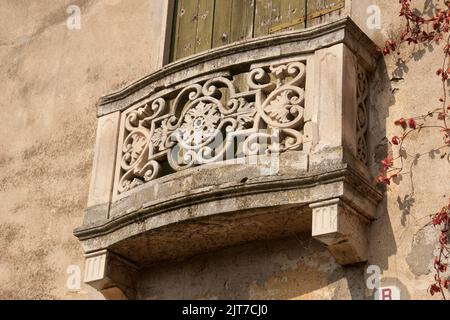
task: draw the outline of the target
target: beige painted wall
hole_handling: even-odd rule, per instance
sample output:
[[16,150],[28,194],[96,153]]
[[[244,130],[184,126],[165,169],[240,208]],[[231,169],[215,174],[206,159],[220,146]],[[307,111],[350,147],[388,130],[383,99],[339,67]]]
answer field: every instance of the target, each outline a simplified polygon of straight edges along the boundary
[[[87,199],[95,136],[95,106],[99,97],[147,74],[156,68],[160,50],[160,34],[163,0],[2,0],[0,4],[0,85],[2,96],[0,102],[0,201],[0,298],[101,298],[85,285],[79,293],[70,293],[65,285],[67,265],[83,265],[82,249],[71,231],[81,224]],[[245,245],[146,270],[141,277],[140,298],[327,298],[361,298],[367,293],[364,289],[364,266],[343,268],[335,264],[331,256],[318,244],[299,234],[286,239]],[[427,298],[426,289],[432,279],[430,254],[437,235],[427,224],[429,215],[445,204],[450,191],[445,183],[450,177],[449,165],[437,155],[433,158],[429,155],[430,146],[440,146],[440,137],[434,134],[434,139],[417,137],[409,158],[424,153],[399,185],[391,185],[371,231],[370,263],[381,266],[385,283],[400,286],[404,298]],[[398,66],[393,58],[387,57],[375,75],[376,81],[372,93],[373,113],[371,146],[378,161],[391,149],[383,138],[398,133],[392,122],[401,116],[417,115],[436,107],[440,81],[435,75],[442,54],[439,49],[427,48],[422,52],[413,54],[412,50],[404,50],[405,66]],[[377,44],[381,45],[392,30],[398,30],[397,0],[356,0],[352,6],[352,16]],[[65,25],[68,4],[78,4],[82,10],[81,30],[68,30]],[[377,4],[381,10],[382,30],[369,30],[366,25],[366,9],[369,4]],[[419,9],[425,1],[417,0]]]
[[228,248],[213,253],[196,256],[182,262],[163,264],[153,268],[149,268],[142,274],[139,289],[139,298],[146,299],[280,299],[363,299],[365,295],[364,276],[364,269],[362,265],[344,268],[337,264],[332,256],[319,242],[312,240],[309,234],[305,235],[292,235],[291,237],[274,241],[266,241]]
[[[433,249],[438,240],[439,235],[434,228],[426,225],[431,221],[429,216],[448,203],[450,189],[448,183],[450,176],[450,165],[445,158],[441,159],[442,155],[448,153],[448,149],[432,151],[444,144],[439,132],[430,130],[421,135],[414,134],[411,138],[411,143],[407,145],[408,155],[405,172],[398,181],[389,187],[385,200],[379,209],[378,218],[371,229],[371,250],[369,263],[379,265],[383,272],[383,277],[387,284],[395,284],[402,289],[404,296],[419,299],[431,299],[426,290],[433,280]],[[381,63],[375,77],[379,81],[374,86],[372,93],[373,115],[371,131],[373,135],[372,148],[377,162],[385,156],[385,149],[391,155],[392,149],[383,138],[401,134],[393,122],[401,117],[419,116],[440,106],[438,98],[442,96],[442,86],[440,78],[436,76],[436,71],[442,64],[443,54],[441,45],[427,47],[403,47],[400,56],[389,56],[384,59],[386,71]],[[387,38],[400,32],[404,25],[398,16],[399,9],[397,1],[383,0],[372,1],[368,0],[353,1],[352,16],[360,26],[380,47]],[[381,10],[381,29],[368,29],[366,21],[366,8],[372,4],[377,4]],[[412,6],[422,12],[432,12],[434,4],[442,6],[443,1],[437,0],[432,1],[414,0]],[[398,57],[405,62],[398,64]]]
[[[83,253],[77,240],[72,234],[73,229],[81,224],[86,205],[95,140],[96,106],[99,97],[149,73],[156,66],[160,41],[152,41],[159,34],[161,22],[161,1],[133,0],[4,0],[0,2],[0,86],[1,90],[0,111],[2,122],[0,129],[0,245],[0,298],[88,298],[99,297],[85,285],[80,293],[72,294],[66,289],[66,268],[71,264],[83,266]],[[81,7],[81,30],[68,30],[66,26],[66,9],[71,3]]]

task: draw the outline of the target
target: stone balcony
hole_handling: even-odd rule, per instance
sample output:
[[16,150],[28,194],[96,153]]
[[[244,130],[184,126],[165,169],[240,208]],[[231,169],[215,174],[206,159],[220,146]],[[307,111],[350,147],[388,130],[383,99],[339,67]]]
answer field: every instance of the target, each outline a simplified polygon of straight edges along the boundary
[[86,281],[110,297],[134,297],[136,278],[140,268],[166,260],[179,259],[223,247],[250,241],[276,238],[295,233],[308,232],[328,248],[338,263],[345,265],[365,261],[367,257],[367,231],[382,195],[375,187],[367,166],[371,160],[368,152],[369,134],[369,81],[378,57],[376,47],[348,17],[334,22],[304,30],[263,37],[211,50],[173,63],[115,93],[103,97],[99,103],[96,149],[87,211],[83,225],[74,232],[81,242],[86,254]]

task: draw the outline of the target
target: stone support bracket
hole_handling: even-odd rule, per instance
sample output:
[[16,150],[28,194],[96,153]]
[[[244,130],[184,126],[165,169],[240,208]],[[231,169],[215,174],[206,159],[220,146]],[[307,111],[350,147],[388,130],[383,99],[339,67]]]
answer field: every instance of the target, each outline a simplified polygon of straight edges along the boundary
[[135,286],[136,280],[136,275],[138,268],[132,263],[124,258],[117,255],[107,250],[102,250],[91,253],[85,255],[85,273],[84,282],[99,290],[107,299],[115,300],[134,299],[136,295],[136,290]]
[[333,199],[325,201],[311,204],[312,211],[312,237],[325,244],[338,263],[345,265],[366,261],[368,248],[367,237],[367,230],[369,223],[368,219],[364,217],[347,205],[340,199]]

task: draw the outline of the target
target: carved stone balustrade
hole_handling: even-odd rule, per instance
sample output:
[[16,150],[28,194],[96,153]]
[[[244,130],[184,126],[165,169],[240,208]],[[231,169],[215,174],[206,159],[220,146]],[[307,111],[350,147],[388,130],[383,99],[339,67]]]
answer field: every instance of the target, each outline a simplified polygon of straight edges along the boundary
[[227,246],[255,240],[270,239],[305,231],[328,247],[338,263],[351,264],[367,260],[367,232],[382,196],[373,184],[374,180],[367,167],[371,160],[368,145],[370,141],[369,78],[376,66],[377,54],[375,46],[349,18],[304,30],[264,37],[219,48],[175,62],[115,93],[102,98],[99,105],[96,150],[88,206],[83,226],[74,231],[86,253],[86,281],[110,297],[134,297],[137,272],[140,268],[166,260],[181,258]]

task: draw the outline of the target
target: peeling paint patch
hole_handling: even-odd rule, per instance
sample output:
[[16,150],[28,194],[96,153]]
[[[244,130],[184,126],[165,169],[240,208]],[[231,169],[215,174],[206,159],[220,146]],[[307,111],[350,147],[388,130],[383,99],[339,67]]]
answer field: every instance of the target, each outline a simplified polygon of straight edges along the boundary
[[414,236],[411,251],[406,258],[406,260],[409,266],[411,271],[417,276],[424,275],[428,275],[433,269],[432,263],[434,256],[433,252],[435,248],[437,241],[439,237],[439,231],[431,225],[428,225],[418,231]]

